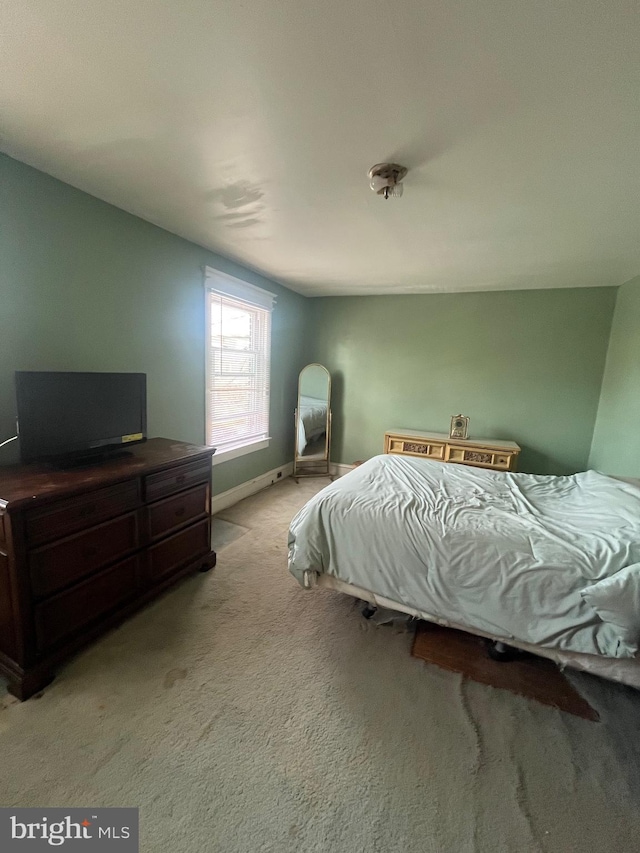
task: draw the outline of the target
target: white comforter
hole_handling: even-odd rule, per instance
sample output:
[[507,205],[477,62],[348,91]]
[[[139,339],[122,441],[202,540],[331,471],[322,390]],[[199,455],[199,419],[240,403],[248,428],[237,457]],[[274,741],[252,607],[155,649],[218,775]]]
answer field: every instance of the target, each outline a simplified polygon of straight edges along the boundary
[[291,521],[289,540],[289,568],[301,583],[305,570],[323,572],[429,614],[488,633],[539,645],[615,657],[631,656],[634,652],[614,625],[603,622],[580,596],[580,589],[640,560],[640,488],[592,471],[564,477],[504,473],[391,455],[377,456],[319,492]]

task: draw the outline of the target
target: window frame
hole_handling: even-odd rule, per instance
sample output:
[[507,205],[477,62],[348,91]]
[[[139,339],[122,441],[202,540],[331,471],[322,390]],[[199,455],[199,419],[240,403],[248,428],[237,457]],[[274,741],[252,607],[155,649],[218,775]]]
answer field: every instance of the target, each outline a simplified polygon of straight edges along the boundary
[[[276,299],[276,295],[262,288],[257,287],[217,269],[207,266],[204,270],[205,328],[205,344],[204,348],[205,364],[205,442],[208,442],[211,411],[210,378],[211,352],[211,292],[216,293],[223,297],[247,303],[251,307],[266,310],[268,314],[268,339],[270,348],[273,309]],[[268,375],[269,389],[267,411],[267,436],[239,443],[215,453],[212,458],[212,464],[216,465],[267,448],[272,440],[269,434],[270,418],[271,390],[270,374],[271,370],[270,350]]]

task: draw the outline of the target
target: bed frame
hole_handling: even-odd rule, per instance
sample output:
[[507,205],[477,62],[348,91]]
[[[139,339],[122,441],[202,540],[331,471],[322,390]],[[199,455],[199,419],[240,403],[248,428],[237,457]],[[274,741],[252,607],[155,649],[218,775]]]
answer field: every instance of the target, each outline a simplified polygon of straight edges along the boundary
[[421,619],[478,636],[552,660],[562,669],[567,667],[586,672],[640,689],[640,659],[637,655],[633,658],[610,658],[570,651],[563,651],[517,641],[509,637],[502,637],[452,622],[394,601],[373,592],[342,581],[334,576],[307,570],[304,574],[304,587],[308,589],[317,588],[334,590],[354,597],[368,603],[371,608],[383,607]]

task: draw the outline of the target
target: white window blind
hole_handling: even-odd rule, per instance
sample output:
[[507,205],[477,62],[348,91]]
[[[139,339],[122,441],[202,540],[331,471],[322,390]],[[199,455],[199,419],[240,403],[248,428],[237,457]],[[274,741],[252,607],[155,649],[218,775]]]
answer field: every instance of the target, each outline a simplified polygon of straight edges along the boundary
[[272,294],[207,268],[205,281],[206,293],[207,351],[206,378],[206,441],[217,448],[217,455],[266,440],[269,435],[270,354]]

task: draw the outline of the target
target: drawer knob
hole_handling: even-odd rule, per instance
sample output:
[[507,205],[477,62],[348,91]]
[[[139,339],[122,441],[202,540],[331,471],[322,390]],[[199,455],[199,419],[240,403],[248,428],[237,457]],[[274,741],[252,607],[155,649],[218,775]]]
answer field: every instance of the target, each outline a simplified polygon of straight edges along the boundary
[[181,507],[175,511],[175,515],[176,517],[180,517],[184,516],[185,512],[186,511],[184,506],[182,507]]
[[184,482],[186,478],[186,475],[182,474],[176,477],[176,483],[180,484]]
[[96,504],[91,504],[81,508],[79,514],[82,518],[93,514],[96,510]]
[[97,547],[90,546],[92,547],[86,547],[82,552],[82,556],[86,559],[90,558],[96,555],[98,551]]

